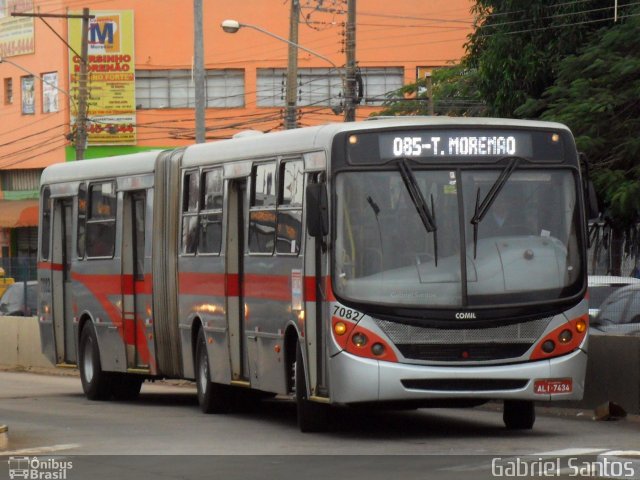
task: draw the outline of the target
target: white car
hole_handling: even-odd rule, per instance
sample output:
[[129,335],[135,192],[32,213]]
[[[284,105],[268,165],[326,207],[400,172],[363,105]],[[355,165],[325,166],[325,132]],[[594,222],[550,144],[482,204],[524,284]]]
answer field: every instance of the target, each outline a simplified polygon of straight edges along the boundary
[[602,302],[600,310],[597,316],[591,322],[591,334],[639,335],[640,335],[640,284],[636,283],[616,290]]
[[640,279],[632,277],[613,276],[601,275],[591,275],[588,277],[589,299],[589,315],[591,319],[596,317],[600,309],[602,302],[612,293],[619,288],[635,284],[640,284]]

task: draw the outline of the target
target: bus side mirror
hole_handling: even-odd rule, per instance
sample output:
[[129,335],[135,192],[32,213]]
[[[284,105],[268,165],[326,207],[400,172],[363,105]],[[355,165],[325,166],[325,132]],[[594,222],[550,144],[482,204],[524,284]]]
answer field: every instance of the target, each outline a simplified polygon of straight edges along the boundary
[[587,181],[587,190],[586,194],[587,198],[587,210],[588,220],[593,220],[597,219],[599,215],[599,211],[598,200],[594,185],[592,181]]
[[328,199],[325,183],[315,183],[313,184],[308,184],[306,188],[306,210],[307,228],[310,235],[317,238],[328,234]]

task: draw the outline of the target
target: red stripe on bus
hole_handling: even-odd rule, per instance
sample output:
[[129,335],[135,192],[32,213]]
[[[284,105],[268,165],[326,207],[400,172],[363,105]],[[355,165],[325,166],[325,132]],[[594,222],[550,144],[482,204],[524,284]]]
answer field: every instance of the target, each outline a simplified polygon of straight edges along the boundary
[[221,274],[186,272],[179,272],[179,294],[211,296],[225,296],[225,275]]
[[227,296],[232,297],[240,297],[240,289],[239,274],[227,274],[226,277]]
[[[104,306],[108,304],[112,307],[111,303],[106,297],[114,295],[153,294],[153,275],[145,275],[144,280],[135,280],[133,275],[81,274],[72,271],[72,279],[81,283],[91,290]],[[240,278],[238,274],[221,274],[186,272],[180,272],[179,277],[179,294],[199,296],[236,297],[240,295]],[[274,275],[244,274],[243,295],[247,298],[263,299],[288,302],[292,301],[292,292],[291,277],[287,275]],[[317,278],[313,276],[307,276],[303,278],[304,301],[311,302],[317,301],[315,283]],[[323,279],[326,301],[336,301],[332,291],[330,278],[326,277]],[[114,318],[111,314],[115,312],[105,308],[114,322],[121,322],[121,314]]]
[[284,301],[291,301],[292,296],[291,281],[289,276],[247,274],[244,277],[244,296],[251,298],[257,298]]
[[312,276],[304,276],[304,301],[309,302],[316,302],[316,277]]
[[37,267],[38,269],[43,270],[59,271],[63,271],[64,267],[63,264],[61,264],[50,262],[38,262]]

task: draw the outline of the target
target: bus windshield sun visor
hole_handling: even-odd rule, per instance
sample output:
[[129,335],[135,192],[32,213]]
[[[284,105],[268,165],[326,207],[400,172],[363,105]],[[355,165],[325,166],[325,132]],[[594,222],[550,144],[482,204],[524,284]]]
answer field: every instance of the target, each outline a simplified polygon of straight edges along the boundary
[[474,258],[476,258],[477,250],[478,225],[485,217],[489,209],[496,199],[506,183],[519,164],[521,157],[505,157],[510,159],[509,163],[501,173],[484,198],[480,203],[480,189],[477,190],[475,207],[474,211],[474,215],[470,222],[473,226],[474,248]]

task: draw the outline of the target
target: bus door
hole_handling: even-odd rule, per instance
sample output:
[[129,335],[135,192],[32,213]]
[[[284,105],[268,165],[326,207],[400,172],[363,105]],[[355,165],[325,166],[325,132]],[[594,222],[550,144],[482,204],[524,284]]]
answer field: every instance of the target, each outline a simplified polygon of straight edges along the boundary
[[73,204],[70,198],[54,199],[53,232],[53,256],[52,263],[61,267],[52,270],[52,283],[53,317],[56,352],[56,362],[74,364],[76,360],[76,345],[74,333],[74,327],[72,303],[71,267],[72,257],[73,219]]
[[128,192],[124,194],[122,267],[123,277],[122,289],[123,299],[123,325],[127,359],[127,368],[149,368],[149,350],[146,333],[147,327],[151,328],[145,320],[146,316],[145,279],[144,263],[145,259],[145,219],[146,197],[145,191]]
[[246,196],[247,190],[247,178],[239,178],[230,180],[228,185],[227,234],[226,251],[227,263],[227,319],[228,323],[232,374],[232,381],[247,381],[249,369],[245,337],[245,327],[246,317],[244,297],[244,262],[245,248],[244,231],[247,214]]

